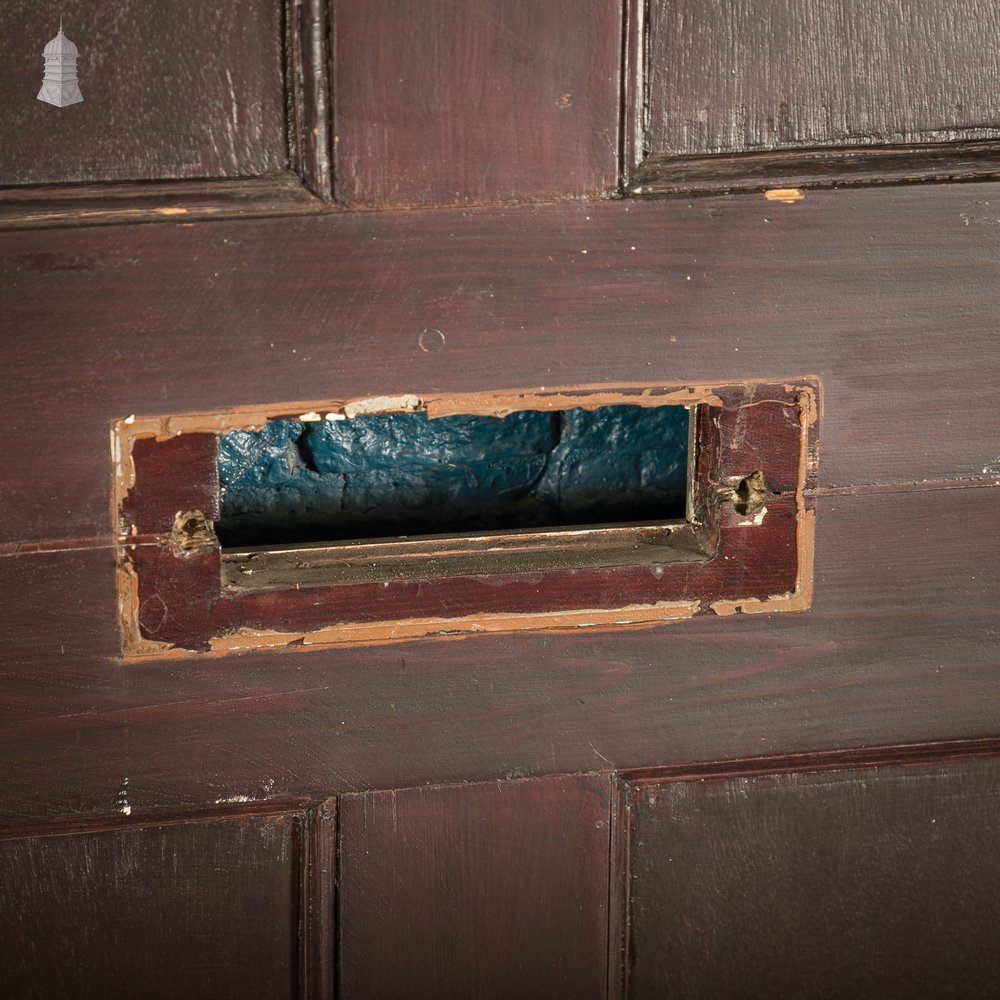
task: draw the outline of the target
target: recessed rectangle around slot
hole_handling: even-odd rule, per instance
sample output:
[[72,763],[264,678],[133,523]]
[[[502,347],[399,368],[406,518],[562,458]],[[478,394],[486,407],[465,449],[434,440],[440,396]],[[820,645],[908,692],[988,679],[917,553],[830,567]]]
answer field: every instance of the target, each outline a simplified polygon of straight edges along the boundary
[[427,636],[546,629],[593,629],[683,621],[694,616],[806,610],[811,598],[814,511],[807,490],[815,483],[819,383],[810,377],[777,382],[550,387],[441,395],[413,392],[253,406],[207,413],[129,416],[112,425],[120,616],[126,657],[392,641]]

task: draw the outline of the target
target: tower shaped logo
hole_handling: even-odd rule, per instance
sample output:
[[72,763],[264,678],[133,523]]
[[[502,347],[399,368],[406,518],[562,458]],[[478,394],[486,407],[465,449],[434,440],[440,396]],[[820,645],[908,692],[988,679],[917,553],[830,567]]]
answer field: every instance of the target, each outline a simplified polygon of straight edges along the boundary
[[78,54],[77,46],[64,35],[61,20],[58,34],[45,45],[43,52],[45,66],[43,82],[37,98],[58,107],[63,107],[83,101],[78,82],[76,65]]

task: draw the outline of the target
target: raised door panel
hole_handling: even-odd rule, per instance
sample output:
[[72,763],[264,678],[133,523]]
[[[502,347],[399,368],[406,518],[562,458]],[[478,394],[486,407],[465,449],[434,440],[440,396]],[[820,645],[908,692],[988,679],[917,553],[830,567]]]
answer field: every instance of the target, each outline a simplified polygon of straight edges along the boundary
[[610,779],[596,775],[379,792],[345,796],[340,803],[339,912],[340,940],[340,996],[342,1000],[420,998],[496,1000],[563,997],[585,1000],[605,998],[607,978]]
[[726,997],[899,998],[994,997],[1000,970],[996,931],[1000,916],[1000,874],[995,863],[1000,840],[995,817],[1000,806],[1000,758],[990,757],[863,768],[831,764],[819,770],[790,770],[786,761],[776,773],[766,773],[768,761],[757,762],[761,772],[679,779],[644,778],[627,786],[629,915],[628,997],[668,996],[680,1000]]
[[[22,0],[10,0],[0,10],[0,29],[4,56],[0,63],[0,90],[5,96],[0,115],[0,186],[80,182],[253,177],[284,170],[288,163],[285,123],[284,70],[281,5],[273,1],[151,4],[130,0],[104,5],[68,0],[59,7]],[[61,12],[66,36],[78,49],[76,66],[82,102],[59,108],[37,98],[44,77],[43,48],[57,34]]]
[[1000,12],[990,0],[688,0],[652,0],[649,12],[648,115],[645,138],[648,151],[690,155],[802,148],[889,145],[1000,138],[1000,111],[995,96],[1000,88],[1000,71],[991,42],[1000,35]]
[[1000,173],[1000,115],[997,108],[998,61],[995,41],[1000,24],[997,7],[987,0],[654,0],[646,4],[629,1],[623,170],[632,193],[681,194],[726,190],[796,191],[805,186],[874,185],[928,179],[977,179]]
[[334,0],[335,50],[335,153],[338,197],[351,206],[421,206],[607,195],[616,188],[621,36],[621,5],[597,0],[486,0],[476,3],[424,0],[417,6],[405,0]]
[[[123,828],[73,835],[54,835],[0,842],[0,994],[19,998],[147,998],[200,997],[273,999],[297,996],[299,979],[300,821],[297,817],[273,816],[155,827]],[[129,808],[127,784],[118,795],[122,810]]]

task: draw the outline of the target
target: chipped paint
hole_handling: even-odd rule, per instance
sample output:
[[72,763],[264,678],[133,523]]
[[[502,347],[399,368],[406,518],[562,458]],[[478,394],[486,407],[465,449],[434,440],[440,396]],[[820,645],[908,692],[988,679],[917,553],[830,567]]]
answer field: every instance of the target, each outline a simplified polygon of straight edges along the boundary
[[762,505],[752,519],[748,519],[738,522],[738,527],[759,526],[762,524],[767,512],[767,507]]
[[131,815],[132,809],[129,799],[128,792],[128,785],[129,781],[127,777],[123,779],[120,789],[115,800],[115,809],[126,816]]
[[796,547],[798,563],[795,588],[792,592],[762,598],[750,598],[739,600],[718,600],[709,605],[710,610],[719,616],[727,617],[737,613],[750,614],[805,611],[811,608],[814,580],[815,510],[806,503],[805,488],[816,468],[817,448],[813,432],[820,410],[820,404],[813,390],[802,388],[798,393],[800,424],[800,447],[799,478],[795,495],[797,516],[796,531]]
[[[326,420],[341,420],[363,414],[424,410],[429,419],[452,415],[502,416],[520,410],[595,409],[609,405],[620,404],[653,407],[669,404],[695,405],[701,403],[719,407],[724,405],[713,384],[691,384],[635,383],[631,384],[599,384],[558,388],[541,388],[441,395],[410,393],[405,394],[304,401],[239,407],[212,413],[173,414],[126,418],[116,421],[113,426],[127,447],[122,449],[123,456],[130,454],[132,440],[151,437],[161,441],[186,433],[225,433],[235,430],[258,430],[272,420],[285,418],[302,419],[301,414],[323,414]],[[769,380],[749,380],[746,385]]]
[[350,402],[345,405],[343,411],[345,416],[349,419],[364,415],[388,413],[402,411],[415,411],[420,409],[423,403],[422,398],[414,394],[405,394],[397,396],[379,396]]
[[779,189],[771,189],[764,192],[765,199],[772,202],[778,202],[784,204],[791,204],[805,200],[805,195],[801,189],[795,188],[783,188]]
[[178,658],[202,658],[252,650],[267,649],[306,650],[320,646],[351,646],[406,642],[418,638],[462,639],[477,635],[510,633],[525,630],[547,630],[569,634],[581,629],[595,630],[650,627],[688,620],[703,609],[698,601],[656,603],[598,610],[523,614],[482,614],[450,619],[432,618],[409,619],[367,624],[347,623],[307,632],[284,632],[244,629],[210,641],[210,650],[205,652],[182,649],[142,638],[135,632],[124,652],[130,658],[160,657],[166,651]]
[[698,601],[635,605],[612,609],[524,614],[481,614],[452,619],[420,618],[368,624],[346,623],[309,632],[286,633],[245,630],[210,641],[212,652],[225,652],[267,646],[293,646],[304,649],[312,645],[348,645],[400,641],[429,636],[452,636],[505,633],[530,629],[555,629],[572,631],[581,628],[594,629],[628,626],[647,626],[689,619],[701,609]]

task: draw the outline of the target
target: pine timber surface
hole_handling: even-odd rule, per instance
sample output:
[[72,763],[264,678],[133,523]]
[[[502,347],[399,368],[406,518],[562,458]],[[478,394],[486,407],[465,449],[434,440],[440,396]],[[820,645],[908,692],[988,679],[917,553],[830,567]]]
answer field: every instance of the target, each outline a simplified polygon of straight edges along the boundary
[[418,17],[410,0],[333,0],[334,44],[334,155],[337,198],[352,207],[390,207],[544,200],[555,197],[606,196],[616,188],[622,6],[602,0],[489,0],[463,4],[445,0],[421,0]]
[[341,797],[338,914],[341,929],[339,995],[346,1000],[393,997],[496,1000],[562,997],[595,1000],[606,997],[608,946],[610,777],[604,774],[368,793]]
[[[417,783],[637,766],[773,752],[991,735],[997,732],[996,480],[1000,419],[989,387],[996,385],[1000,185],[980,184],[810,194],[788,206],[756,196],[469,211],[446,210],[182,226],[165,225],[7,234],[0,238],[4,309],[0,356],[4,464],[2,729],[4,822],[112,811],[127,744],[137,809],[187,806],[231,795],[316,795]],[[132,413],[206,411],[273,400],[622,381],[765,377],[817,373],[824,387],[814,608],[807,613],[719,621],[710,617],[649,630],[418,642],[330,652],[294,652],[124,665],[115,620],[108,433],[111,420]],[[419,336],[427,325],[442,330],[442,351],[422,351]]]
[[[14,185],[250,177],[283,170],[287,164],[281,5],[267,0],[247,2],[151,4],[128,0],[100,7],[81,0],[65,0],[58,10],[24,0],[7,0],[0,10],[0,35],[5,39],[4,58],[0,63],[0,92],[6,96],[0,110],[0,185]],[[43,78],[43,46],[57,34],[62,14],[66,36],[79,47],[77,68],[83,103],[59,109],[35,99]]]
[[995,862],[997,839],[995,820],[1000,794],[1000,759],[993,757],[888,766],[739,774],[698,780],[649,780],[628,786],[630,914],[628,996],[638,998],[667,996],[688,998],[806,996],[818,998],[985,998],[995,996],[1000,964],[995,928],[1000,916],[1000,883]]
[[153,811],[244,795],[260,799],[514,776],[555,774],[844,747],[996,735],[1000,694],[994,489],[958,489],[818,498],[815,605],[807,613],[699,619],[652,629],[439,640],[331,651],[291,651],[127,664],[120,661],[114,604],[113,551],[97,549],[0,558],[0,628],[5,637],[0,754],[5,763],[0,814],[6,823],[111,812],[127,764],[133,820]]
[[[410,20],[399,2],[288,4],[284,53],[278,4],[245,22],[215,4],[193,12],[175,82],[115,106],[86,149],[73,130],[103,111],[84,60],[102,52],[80,31],[82,104],[62,111],[25,100],[59,129],[3,147],[0,183],[81,182],[84,202],[100,182],[176,178],[204,214],[317,210],[279,172],[290,168],[320,200],[335,192],[353,207],[439,206],[425,210],[194,223],[190,214],[161,224],[3,233],[0,237],[0,761],[0,878],[11,933],[6,994],[113,994],[123,972],[122,994],[185,986],[189,995],[332,995],[335,978],[367,986],[377,974],[436,965],[420,986],[468,991],[463,969],[496,970],[495,987],[515,977],[519,956],[586,954],[561,966],[573,996],[616,986],[620,914],[602,904],[626,876],[620,802],[581,809],[621,769],[645,768],[644,788],[671,771],[741,770],[735,759],[790,752],[802,777],[743,777],[744,787],[824,789],[791,798],[798,830],[723,793],[713,816],[720,831],[757,816],[756,834],[818,886],[831,868],[812,861],[847,841],[855,859],[882,853],[894,892],[867,892],[873,939],[893,945],[892,920],[925,945],[905,973],[948,967],[950,944],[971,958],[950,981],[983,967],[976,921],[990,913],[994,783],[952,753],[931,796],[894,795],[875,768],[853,769],[843,824],[830,771],[809,774],[813,752],[885,744],[996,737],[1000,728],[997,547],[1000,183],[803,193],[788,205],[756,195],[665,201],[563,201],[609,195],[617,176],[619,90],[620,12],[618,4],[430,1]],[[130,414],[208,412],[274,401],[606,384],[766,381],[809,374],[824,383],[817,542],[814,606],[806,614],[712,616],[650,629],[540,633],[125,663],[119,656],[109,426]],[[946,42],[970,36],[985,55],[995,13],[978,0],[893,5],[945,28],[896,36],[882,51],[861,31],[852,58],[889,60],[892,80],[850,119],[849,143],[972,141],[989,171],[995,70]],[[833,977],[841,966],[824,941],[854,941],[856,908],[812,934],[828,897],[791,890],[803,947],[781,969],[753,967],[773,944],[766,892],[708,915],[714,926],[750,925],[731,953],[766,986],[768,975]],[[148,69],[142,39],[177,19],[127,3],[92,16],[105,41],[130,36],[102,65],[132,86]],[[405,918],[382,863],[401,874],[424,949],[360,952],[371,929]],[[9,75],[39,81],[38,50],[20,43],[45,12],[15,2]],[[93,208],[167,218],[174,189],[150,189]],[[934,795],[957,804],[941,842],[925,821]],[[901,830],[927,880],[915,889],[891,839]],[[863,127],[875,108],[898,109],[900,93],[920,114]],[[809,14],[821,5],[767,0],[752,7]],[[967,118],[940,79],[967,81]],[[943,155],[943,171],[973,177],[981,167]],[[709,872],[724,897],[739,899],[720,863]],[[483,908],[510,916],[502,925],[462,920]],[[723,838],[695,837],[691,857],[704,859]],[[795,64],[831,68],[830,45]],[[334,910],[337,862],[344,860],[344,908]],[[672,967],[705,963],[701,940]],[[638,892],[656,892],[656,866],[643,869]],[[739,784],[732,776],[687,788],[695,793]],[[937,902],[953,924],[931,938]],[[892,814],[856,808],[882,797]],[[197,30],[222,13],[223,32]],[[16,125],[24,100],[0,114]],[[949,16],[981,13],[949,31]],[[974,904],[952,908],[954,886]]]
[[[111,538],[108,435],[111,420],[134,413],[210,412],[238,405],[396,393],[656,381],[719,381],[815,374],[823,381],[825,406],[820,447],[820,488],[946,480],[992,482],[1000,468],[1000,413],[991,396],[998,364],[994,343],[1000,291],[995,275],[1000,242],[1000,184],[812,192],[790,206],[749,195],[679,201],[523,206],[506,210],[450,210],[4,234],[0,239],[0,282],[6,307],[0,320],[0,422],[5,428],[2,545]],[[419,345],[425,327],[442,331],[443,349],[431,354]]]
[[797,148],[905,144],[1000,138],[1000,121],[994,96],[1000,81],[995,55],[982,42],[1000,32],[1000,15],[991,0],[865,0],[650,0],[647,13],[648,43],[645,150],[685,155]]
[[298,882],[299,818],[292,816],[269,816],[134,829],[120,828],[82,834],[24,839],[0,843],[0,883],[3,887],[3,904],[0,908],[0,943],[5,957],[0,970],[0,989],[5,997],[34,1000],[68,997],[114,1000],[140,996],[157,1000],[177,997],[290,998],[297,997],[299,900]]

